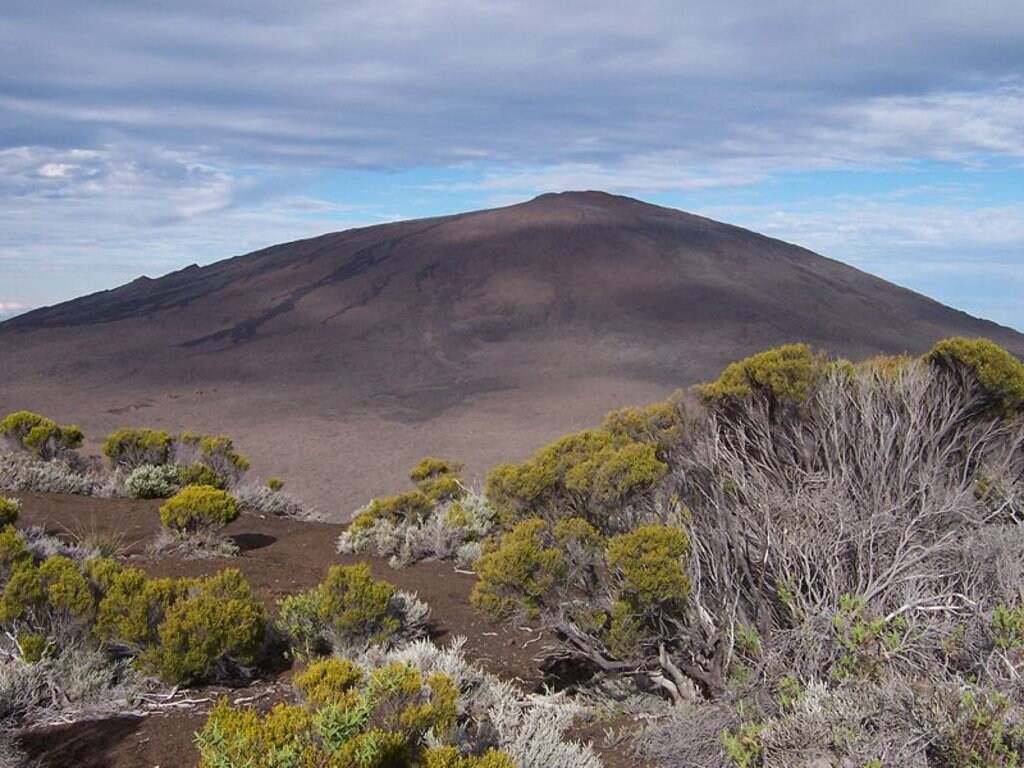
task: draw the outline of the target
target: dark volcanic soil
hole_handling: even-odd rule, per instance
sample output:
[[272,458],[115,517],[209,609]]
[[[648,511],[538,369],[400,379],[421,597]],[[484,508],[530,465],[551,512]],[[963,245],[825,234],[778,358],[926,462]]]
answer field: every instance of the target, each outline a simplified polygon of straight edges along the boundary
[[0,323],[0,360],[4,360],[0,413],[25,408],[82,425],[94,450],[105,434],[124,425],[230,433],[260,473],[281,475],[292,490],[332,519],[343,520],[372,496],[401,489],[408,468],[427,454],[466,462],[474,481],[500,461],[519,460],[547,441],[598,422],[612,408],[660,400],[677,388],[713,377],[729,362],[777,344],[801,341],[856,359],[882,352],[922,352],[949,335],[987,336],[1024,356],[1024,336],[954,310],[798,247],[685,213],[597,192],[548,195],[508,208],[333,233],[127,285]]
[[[145,553],[158,528],[158,501],[91,498],[71,495],[9,492],[5,495],[23,500],[18,527],[42,526],[50,533],[71,541],[99,537],[118,543],[122,558],[154,576],[206,575],[228,567],[240,567],[258,595],[272,610],[277,599],[320,583],[330,565],[367,561],[376,575],[414,593],[431,605],[432,637],[441,645],[458,635],[466,637],[466,655],[492,673],[516,682],[525,690],[535,690],[543,683],[537,660],[547,640],[539,630],[526,625],[510,626],[484,619],[471,608],[468,599],[475,577],[454,571],[450,564],[427,561],[405,569],[393,569],[380,559],[338,555],[334,544],[343,527],[336,524],[306,522],[244,513],[225,530],[243,550],[239,557],[186,560],[176,556],[155,557]],[[91,720],[23,731],[21,745],[40,766],[64,766],[124,768],[195,765],[199,758],[191,739],[205,721],[205,713],[222,694],[238,700],[256,697],[257,705],[266,706],[288,695],[288,670],[276,679],[257,683],[247,690],[197,689],[184,696],[195,704],[143,717],[134,716]],[[615,751],[606,751],[603,756],[608,768],[628,768],[638,764]]]

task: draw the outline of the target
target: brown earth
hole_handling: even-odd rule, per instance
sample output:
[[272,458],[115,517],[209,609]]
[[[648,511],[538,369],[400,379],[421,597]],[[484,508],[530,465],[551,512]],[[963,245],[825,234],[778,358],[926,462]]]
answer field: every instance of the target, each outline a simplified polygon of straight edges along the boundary
[[[153,576],[206,576],[228,567],[240,568],[257,594],[272,611],[278,598],[312,587],[323,580],[329,565],[368,562],[375,575],[416,594],[431,606],[431,637],[442,646],[458,635],[466,638],[465,653],[488,671],[515,683],[526,691],[539,690],[545,681],[539,663],[548,638],[541,630],[526,623],[509,625],[483,618],[470,607],[469,596],[475,577],[455,571],[449,563],[423,562],[409,568],[392,569],[381,559],[336,554],[335,543],[344,526],[244,513],[224,530],[242,549],[240,556],[185,560],[179,556],[156,556],[146,553],[158,529],[158,502],[128,499],[99,499],[72,495],[23,492],[7,492],[23,502],[17,527],[41,526],[50,533],[71,542],[101,539],[117,546],[120,557]],[[192,743],[193,734],[202,727],[207,710],[224,694],[235,700],[255,699],[254,706],[268,706],[289,696],[289,670],[272,679],[261,681],[246,689],[200,688],[179,695],[174,701],[193,702],[142,717],[137,715],[80,720],[69,724],[25,729],[20,736],[21,747],[43,768],[63,766],[125,768],[196,765],[199,756]],[[617,750],[599,750],[608,768],[628,768],[639,765]],[[622,727],[623,720],[600,724],[580,733],[599,748],[602,727]]]
[[343,520],[372,496],[402,489],[408,468],[426,454],[464,461],[474,482],[499,461],[517,460],[565,433],[595,424],[610,409],[659,400],[679,388],[716,376],[727,363],[776,344],[802,341],[857,360],[880,352],[921,352],[950,335],[986,336],[1024,357],[1024,335],[972,317],[796,246],[692,215],[598,192],[547,195],[507,208],[358,229],[276,246],[200,268],[194,266],[156,280],[142,278],[122,287],[23,315],[0,324],[0,413],[25,408],[82,425],[94,450],[104,435],[121,426],[147,426],[229,433],[254,461],[256,473],[281,475],[292,490],[332,519]]

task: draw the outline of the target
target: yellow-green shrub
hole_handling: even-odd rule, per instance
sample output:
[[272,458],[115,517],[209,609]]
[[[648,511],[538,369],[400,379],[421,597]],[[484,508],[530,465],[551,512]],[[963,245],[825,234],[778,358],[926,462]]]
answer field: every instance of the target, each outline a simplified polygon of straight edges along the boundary
[[14,565],[0,601],[0,621],[22,620],[37,628],[44,628],[55,623],[90,623],[95,614],[96,604],[90,583],[74,561],[61,555],[53,555],[37,564],[28,557],[20,557]]
[[630,506],[648,498],[668,472],[668,465],[659,458],[656,444],[638,441],[629,435],[626,423],[631,417],[612,418],[616,433],[605,430],[587,430],[564,437],[542,448],[529,459],[517,465],[503,464],[490,471],[486,483],[486,495],[506,525],[530,515],[551,518],[567,516],[585,517],[600,529],[610,532],[622,524],[621,518]]
[[995,400],[1003,412],[1007,414],[1024,409],[1024,364],[999,345],[986,339],[970,339],[956,337],[939,341],[924,357],[927,362],[942,369],[963,369],[972,373],[977,382],[987,395]]
[[164,465],[171,459],[172,439],[167,431],[145,428],[121,428],[106,436],[102,449],[113,467],[118,467],[130,471],[144,465]]
[[548,523],[539,519],[529,519],[520,523],[502,537],[497,547],[483,555],[475,566],[479,578],[471,593],[471,602],[481,610],[494,615],[506,615],[520,610],[535,616],[550,597],[555,587],[564,581],[568,572],[566,561],[560,549],[552,545]]
[[[245,765],[255,768],[265,766],[350,766],[362,768],[396,768],[400,766],[426,765],[481,768],[509,768],[514,764],[489,757],[486,763],[459,763],[448,750],[433,758],[423,742],[428,730],[438,739],[456,725],[458,693],[450,677],[436,672],[425,679],[422,671],[396,662],[376,669],[367,678],[348,661],[332,659],[316,663],[296,678],[296,685],[305,692],[306,706],[279,704],[263,717],[250,708],[234,709],[224,699],[215,706],[202,730],[196,735],[201,767]],[[437,762],[444,755],[450,762]],[[333,679],[338,685],[324,683]]]
[[788,344],[764,351],[729,365],[716,381],[700,386],[697,391],[705,404],[719,404],[747,398],[756,395],[767,397],[776,402],[803,403],[827,371],[827,359],[821,353],[814,353],[807,344]]
[[331,703],[338,703],[344,701],[363,684],[364,673],[361,667],[348,659],[338,658],[328,658],[311,663],[305,670],[294,677],[294,684],[308,704],[315,707]]
[[201,463],[193,463],[177,468],[178,480],[181,486],[185,487],[190,486],[208,486],[220,489],[224,488],[225,480],[221,477],[211,468]]
[[238,569],[228,569],[206,579],[149,579],[139,569],[125,568],[113,576],[109,588],[99,604],[95,632],[103,640],[120,645],[136,655],[139,668],[157,673],[165,681],[176,684],[186,684],[207,677],[217,666],[226,662],[252,663],[261,653],[267,620],[265,609],[252,593],[248,584]]
[[466,490],[462,484],[460,475],[463,465],[432,457],[425,457],[410,472],[410,478],[421,492],[432,502],[436,503],[458,499],[466,495]]
[[665,614],[680,616],[690,592],[690,582],[686,573],[684,559],[689,551],[689,542],[684,530],[669,526],[649,525],[610,539],[606,553],[606,562],[614,584],[613,601],[606,641],[611,649],[621,656],[629,657],[639,651],[645,638],[661,632],[660,621]]
[[450,746],[439,746],[427,750],[423,757],[423,768],[516,768],[516,763],[508,753],[491,748],[481,755],[462,755],[457,748]]
[[228,492],[209,486],[190,486],[184,488],[164,503],[159,510],[160,518],[163,525],[182,534],[213,530],[222,527],[238,517],[239,511],[237,502]]
[[289,638],[294,648],[304,655],[311,655],[334,642],[347,646],[355,646],[387,642],[400,627],[400,620],[390,613],[392,599],[395,594],[395,586],[387,582],[374,580],[368,566],[362,563],[350,566],[331,566],[324,581],[312,590],[287,597],[281,601],[277,625]]
[[0,497],[0,528],[11,525],[17,520],[21,505],[19,500],[4,497]]
[[196,452],[198,462],[210,468],[225,486],[233,486],[250,467],[250,462],[245,456],[236,450],[232,438],[225,435],[213,436],[199,434],[186,431],[181,433],[179,439],[182,445]]
[[0,530],[0,582],[5,579],[16,565],[22,561],[31,559],[31,555],[26,546],[24,536],[12,526],[8,525]]
[[323,583],[316,588],[318,602],[317,609],[319,617],[333,630],[349,640],[383,643],[399,628],[399,621],[387,613],[396,588],[390,583],[373,579],[369,567],[363,563],[351,566],[331,566]]
[[262,605],[255,597],[240,571],[236,569],[227,569],[198,583],[185,598],[172,603],[158,629],[159,642],[144,652],[139,659],[142,666],[157,672],[163,680],[175,684],[187,684],[207,677],[215,666],[226,661],[252,663],[260,656],[268,618]]
[[411,491],[387,497],[374,498],[367,507],[354,518],[350,527],[356,530],[372,527],[378,520],[385,520],[394,524],[405,522],[417,522],[422,520],[433,510],[433,501],[420,491]]
[[61,449],[73,449],[81,446],[84,436],[80,428],[75,425],[59,425],[51,419],[29,411],[22,410],[10,413],[0,422],[0,435],[5,435],[19,447],[30,452],[43,459],[51,458]]

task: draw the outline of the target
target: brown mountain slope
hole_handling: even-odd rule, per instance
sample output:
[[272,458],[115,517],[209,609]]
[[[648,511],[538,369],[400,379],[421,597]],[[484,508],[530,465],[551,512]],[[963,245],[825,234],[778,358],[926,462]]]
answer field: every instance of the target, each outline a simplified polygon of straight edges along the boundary
[[77,420],[94,439],[121,425],[145,425],[229,432],[257,464],[280,472],[296,492],[333,517],[344,517],[371,495],[402,488],[404,471],[427,452],[465,460],[477,477],[498,461],[520,458],[546,440],[596,422],[610,408],[662,398],[674,389],[715,375],[729,361],[782,342],[803,341],[856,359],[880,352],[921,351],[948,335],[987,336],[1022,356],[1024,335],[975,318],[798,247],[699,217],[599,192],[547,195],[507,208],[351,230],[278,246],[201,268],[194,266],[159,279],[142,278],[122,287],[33,312],[0,325],[0,358],[4,364],[0,409],[31,408],[63,420]]

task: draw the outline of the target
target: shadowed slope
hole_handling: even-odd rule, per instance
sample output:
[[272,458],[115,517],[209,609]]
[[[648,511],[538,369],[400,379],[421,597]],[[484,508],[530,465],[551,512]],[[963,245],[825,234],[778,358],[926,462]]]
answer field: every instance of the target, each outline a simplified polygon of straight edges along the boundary
[[804,341],[856,359],[880,352],[923,351],[945,335],[987,336],[1021,356],[1024,337],[794,246],[688,214],[599,192],[547,195],[508,208],[352,230],[291,243],[86,297],[0,323],[0,356],[8,373],[0,389],[0,407],[41,409],[58,419],[78,419],[93,437],[124,423],[227,431],[260,464],[280,468],[295,492],[313,499],[328,513],[346,514],[370,495],[400,486],[404,470],[425,452],[466,460],[477,473],[500,460],[518,458],[546,440],[596,421],[610,408],[662,397],[675,388],[714,376],[728,362],[777,343]]

